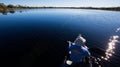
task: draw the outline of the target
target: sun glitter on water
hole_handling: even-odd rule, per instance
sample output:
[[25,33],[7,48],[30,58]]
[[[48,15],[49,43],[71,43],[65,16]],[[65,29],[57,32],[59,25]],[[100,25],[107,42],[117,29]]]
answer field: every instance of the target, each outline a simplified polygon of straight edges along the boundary
[[[119,39],[118,41],[119,37],[118,35],[114,35],[112,36],[111,36],[107,45],[108,45],[108,46],[105,53],[107,55],[105,57],[101,56],[102,59],[107,60],[115,53],[114,51],[115,47],[117,44],[118,42],[119,44]],[[116,32],[119,32],[120,30],[120,28],[118,28],[117,27]]]

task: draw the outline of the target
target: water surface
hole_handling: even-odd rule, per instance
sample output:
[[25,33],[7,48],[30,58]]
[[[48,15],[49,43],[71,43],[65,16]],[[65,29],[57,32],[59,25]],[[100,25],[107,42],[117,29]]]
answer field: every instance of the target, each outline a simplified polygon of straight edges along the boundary
[[[112,11],[95,10],[75,9],[28,9],[24,10],[16,10],[15,13],[7,13],[7,15],[0,14],[0,56],[2,63],[6,63],[4,64],[6,65],[10,64],[10,66],[23,67],[35,67],[43,65],[45,66],[48,65],[52,66],[59,67],[63,61],[67,51],[67,46],[68,46],[66,41],[71,40],[69,41],[74,41],[78,34],[81,34],[86,38],[87,42],[87,46],[91,48],[92,47],[101,49],[105,51],[109,48],[108,44],[110,41],[108,40],[112,37],[110,36],[116,36],[114,35],[120,36],[120,32],[115,32],[118,27],[119,29],[120,25],[120,12]],[[119,67],[120,58],[120,53],[119,51],[120,45],[118,42],[114,47],[113,52],[109,59],[105,60],[106,59],[102,59],[102,67],[106,67],[107,66],[111,67],[116,66],[114,67]],[[43,64],[45,63],[46,65]]]

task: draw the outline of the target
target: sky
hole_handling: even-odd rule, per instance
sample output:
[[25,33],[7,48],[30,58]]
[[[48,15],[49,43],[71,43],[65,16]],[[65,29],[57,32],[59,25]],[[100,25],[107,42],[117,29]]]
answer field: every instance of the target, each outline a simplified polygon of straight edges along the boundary
[[9,4],[18,5],[34,6],[58,6],[65,7],[63,6],[74,7],[115,7],[120,6],[120,0],[0,0],[0,3],[3,3],[7,5]]

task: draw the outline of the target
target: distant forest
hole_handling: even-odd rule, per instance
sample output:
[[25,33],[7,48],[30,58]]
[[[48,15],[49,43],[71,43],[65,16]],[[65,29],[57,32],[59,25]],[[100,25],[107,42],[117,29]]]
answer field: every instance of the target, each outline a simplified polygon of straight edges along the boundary
[[7,5],[3,4],[5,3],[0,3],[0,13],[3,13],[7,11],[8,10],[21,9],[35,9],[39,8],[37,9],[42,8],[55,8],[68,9],[90,9],[103,10],[107,10],[120,11],[120,7],[52,7],[46,6],[36,7],[24,6],[20,5],[16,5],[16,6],[11,4]]

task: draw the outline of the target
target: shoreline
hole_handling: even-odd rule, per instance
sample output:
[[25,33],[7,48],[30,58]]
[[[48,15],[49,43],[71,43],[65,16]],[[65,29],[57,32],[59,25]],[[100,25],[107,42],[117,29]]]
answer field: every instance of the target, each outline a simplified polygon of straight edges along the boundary
[[0,8],[0,10],[3,9],[13,10],[16,9],[34,9],[47,8],[56,8],[69,9],[91,9],[104,10],[109,10],[120,11],[120,7],[103,7],[99,8],[95,7],[24,7],[18,8],[20,7],[16,7],[14,8]]
[[16,7],[12,8],[0,8],[0,13],[5,13],[6,11],[20,9],[90,9],[97,10],[101,10],[114,11],[120,11],[120,7],[109,7],[111,8],[105,7],[100,8],[88,7],[26,7],[18,8],[20,7]]
[[62,7],[48,6],[40,6],[36,7],[32,6],[26,6],[18,5],[16,6],[11,4],[7,5],[3,4],[5,3],[0,3],[0,13],[5,12],[10,10],[23,9],[53,9],[51,8],[58,9],[90,9],[99,10],[103,10],[116,11],[120,11],[120,6],[116,7]]

